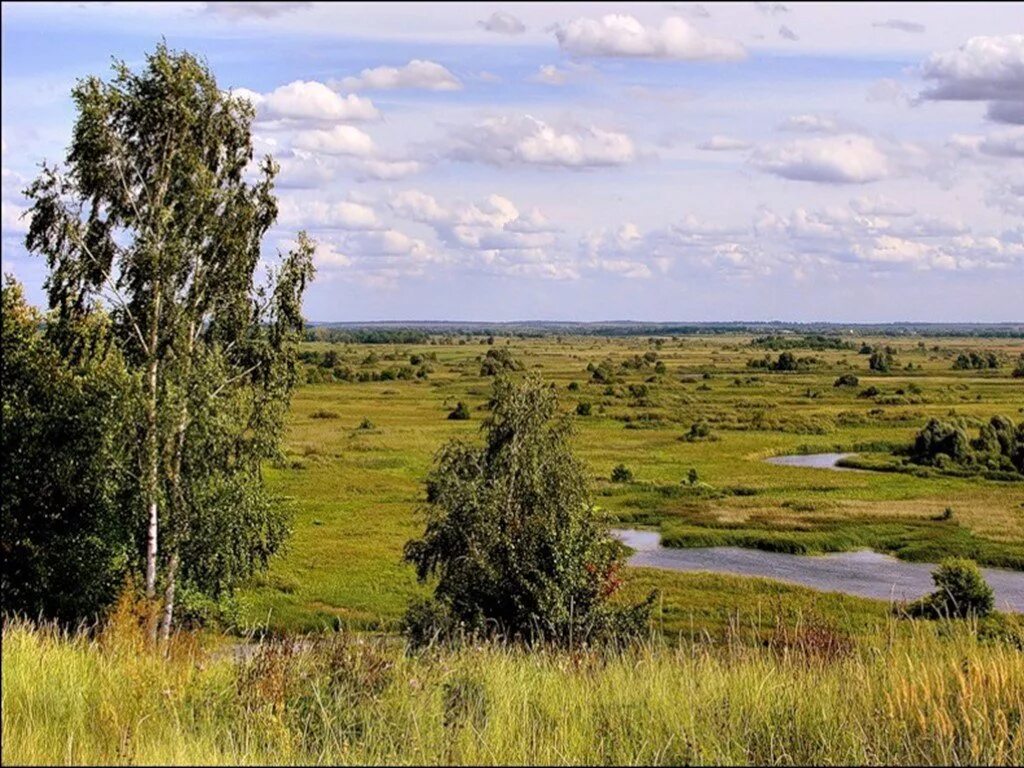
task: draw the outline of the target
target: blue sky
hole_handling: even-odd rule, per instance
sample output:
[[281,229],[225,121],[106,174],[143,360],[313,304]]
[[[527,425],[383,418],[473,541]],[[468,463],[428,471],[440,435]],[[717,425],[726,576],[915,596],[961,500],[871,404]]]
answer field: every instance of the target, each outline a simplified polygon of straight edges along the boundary
[[318,239],[318,278],[306,297],[305,312],[313,320],[569,320],[1020,321],[1024,311],[1024,4],[802,3],[347,4],[233,3],[3,4],[3,263],[42,304],[43,260],[24,252],[23,189],[42,161],[62,158],[74,117],[68,93],[77,76],[108,73],[112,56],[137,66],[159,40],[206,57],[221,85],[256,104],[255,145],[281,162],[279,222],[265,241],[268,257],[305,227]]

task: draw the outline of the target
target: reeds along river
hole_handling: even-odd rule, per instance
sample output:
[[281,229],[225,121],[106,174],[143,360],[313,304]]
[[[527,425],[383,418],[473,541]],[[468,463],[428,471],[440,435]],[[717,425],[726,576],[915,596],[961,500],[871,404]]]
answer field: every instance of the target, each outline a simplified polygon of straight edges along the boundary
[[[903,562],[893,557],[868,550],[812,556],[787,554],[735,547],[671,548],[661,546],[659,532],[616,528],[611,534],[636,551],[629,560],[631,566],[660,568],[681,571],[704,571],[775,579],[827,591],[832,591],[870,598],[901,600],[916,599],[934,590],[931,574],[936,564]],[[983,568],[982,572],[995,593],[995,606],[998,610],[1024,613],[1024,573],[999,568]]]

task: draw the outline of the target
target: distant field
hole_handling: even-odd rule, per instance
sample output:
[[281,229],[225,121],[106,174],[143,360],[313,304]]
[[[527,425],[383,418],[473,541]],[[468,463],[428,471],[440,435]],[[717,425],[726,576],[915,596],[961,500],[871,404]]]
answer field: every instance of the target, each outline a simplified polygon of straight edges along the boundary
[[[480,358],[490,349],[508,349],[516,360],[557,386],[564,410],[575,414],[578,403],[590,403],[591,416],[577,416],[576,447],[593,476],[596,502],[607,520],[656,527],[674,544],[741,543],[808,552],[869,546],[910,559],[932,561],[952,553],[966,554],[985,563],[1024,569],[1024,484],[955,477],[921,477],[900,473],[848,473],[770,465],[763,458],[785,453],[866,450],[907,443],[930,416],[958,415],[981,420],[1000,413],[1018,421],[1024,418],[1024,380],[1009,375],[1024,346],[1020,339],[848,337],[853,349],[791,349],[795,356],[819,359],[805,372],[775,372],[747,367],[748,360],[779,355],[779,350],[751,346],[749,334],[670,338],[573,336],[532,338],[455,339],[433,344],[306,344],[306,352],[336,352],[336,367],[352,374],[427,368],[426,378],[308,384],[297,389],[285,445],[286,461],[265,470],[270,487],[295,502],[294,534],[285,554],[242,595],[247,620],[284,628],[311,628],[338,621],[358,627],[391,627],[412,596],[425,592],[401,558],[402,544],[420,531],[417,509],[434,452],[450,437],[477,438],[492,380],[481,374]],[[629,590],[657,587],[663,591],[660,620],[670,631],[722,626],[732,612],[771,614],[794,606],[811,607],[852,628],[867,626],[885,615],[883,603],[817,593],[766,581],[634,570]],[[993,370],[952,370],[957,354],[968,351],[995,352],[1004,364]],[[893,370],[885,375],[868,371],[868,356],[857,353],[862,343],[896,349]],[[621,462],[633,472],[633,483],[610,483],[610,471]],[[587,365],[607,361],[612,383],[596,382]],[[704,420],[711,429],[710,439],[685,440],[693,424]],[[471,407],[470,421],[446,419],[459,400]],[[833,387],[842,373],[855,373],[859,387]],[[947,506],[955,510],[952,521],[935,520]],[[697,485],[682,484],[691,468],[697,470]],[[880,391],[872,397],[857,396],[872,385]]]

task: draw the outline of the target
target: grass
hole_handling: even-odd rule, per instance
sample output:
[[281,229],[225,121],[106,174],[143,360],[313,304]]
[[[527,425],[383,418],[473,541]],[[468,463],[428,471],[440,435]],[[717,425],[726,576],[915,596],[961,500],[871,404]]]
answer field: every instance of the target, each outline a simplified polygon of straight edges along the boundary
[[[727,543],[798,552],[834,551],[868,546],[910,560],[935,561],[948,554],[965,554],[984,564],[1021,568],[1024,561],[1024,514],[1020,484],[946,476],[919,477],[909,473],[841,472],[766,464],[762,459],[777,454],[883,449],[908,443],[929,417],[956,414],[982,421],[999,412],[1019,421],[1024,401],[1009,368],[983,373],[949,369],[961,349],[994,348],[1013,360],[1024,346],[1019,340],[929,339],[923,348],[914,339],[862,339],[869,343],[896,346],[898,364],[916,367],[886,375],[868,373],[866,357],[842,350],[813,351],[824,363],[807,373],[768,373],[746,369],[746,360],[763,354],[743,336],[686,337],[662,340],[551,336],[532,339],[498,339],[516,358],[557,385],[564,410],[573,415],[579,402],[592,403],[591,416],[576,416],[576,448],[595,480],[595,500],[609,523],[654,526],[673,544]],[[308,630],[337,624],[364,629],[392,629],[411,598],[426,592],[400,558],[404,542],[421,531],[417,510],[433,454],[446,439],[476,438],[492,380],[481,376],[479,358],[489,347],[474,339],[427,345],[307,344],[308,350],[335,350],[343,364],[361,372],[401,366],[413,355],[437,354],[428,379],[310,384],[296,390],[282,462],[265,471],[271,489],[293,500],[296,511],[293,536],[285,553],[241,594],[246,621],[279,629]],[[751,610],[771,589],[730,589],[701,595],[695,613],[718,616],[736,609]],[[701,575],[657,573],[642,580],[696,600]],[[612,386],[592,382],[587,363],[612,360],[617,379]],[[667,370],[621,368],[621,363],[653,350]],[[635,474],[634,483],[607,483],[612,468],[622,462]],[[689,441],[684,438],[697,420],[709,423],[713,439]],[[843,371],[858,374],[860,388],[831,386]],[[468,403],[470,421],[446,419],[459,400]],[[692,489],[681,483],[693,467],[702,484]],[[955,510],[953,522],[936,520],[947,506]],[[869,385],[881,390],[875,398],[857,397]],[[638,399],[629,387],[644,383],[649,391]],[[372,351],[379,361],[364,364]]]
[[166,655],[149,650],[138,631],[108,630],[97,636],[11,622],[3,628],[2,726],[5,764],[294,764],[841,764],[1020,764],[1024,759],[1024,657],[1016,647],[985,639],[971,623],[891,622],[873,642],[854,642],[825,625],[804,624],[756,645],[734,640],[733,635],[672,647],[655,640],[627,651],[533,651],[489,645],[408,655],[394,640],[333,634],[301,644],[263,643],[244,656],[203,648],[194,635],[177,636]]

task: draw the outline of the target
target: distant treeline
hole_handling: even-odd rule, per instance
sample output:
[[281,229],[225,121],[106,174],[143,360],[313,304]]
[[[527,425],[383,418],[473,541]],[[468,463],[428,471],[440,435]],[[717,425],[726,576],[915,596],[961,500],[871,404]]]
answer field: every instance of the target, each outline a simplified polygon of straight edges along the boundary
[[853,343],[835,335],[816,334],[804,336],[791,336],[771,335],[757,337],[750,342],[751,346],[759,347],[777,351],[799,348],[819,350],[851,350],[856,349]]
[[838,345],[842,337],[882,336],[887,337],[965,337],[1024,338],[1024,323],[978,324],[909,323],[867,324],[744,322],[673,323],[611,322],[582,323],[547,321],[498,322],[395,321],[387,322],[309,324],[307,331],[310,340],[371,343],[421,343],[433,335],[481,335],[525,338],[563,335],[620,337],[641,336],[681,336],[755,333],[761,339],[778,339],[773,344],[785,344],[792,333],[794,345],[807,347],[806,339],[821,339],[822,348],[846,348]]

